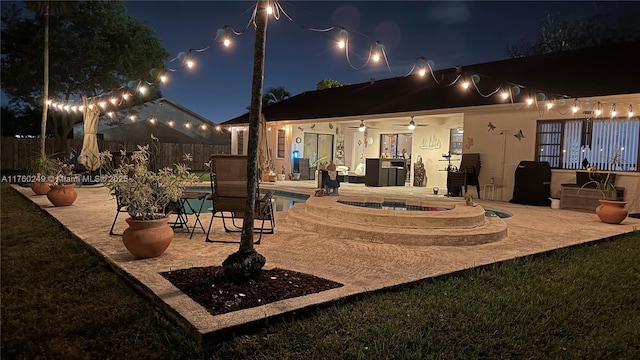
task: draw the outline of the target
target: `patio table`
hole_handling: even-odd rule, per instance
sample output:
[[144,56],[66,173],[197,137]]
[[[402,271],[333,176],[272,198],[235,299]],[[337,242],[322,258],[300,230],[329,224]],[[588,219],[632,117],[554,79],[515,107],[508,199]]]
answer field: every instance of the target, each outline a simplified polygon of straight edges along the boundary
[[[179,200],[178,199],[176,212],[177,220],[171,224],[175,228],[181,228],[184,226],[190,234],[190,239],[192,238],[198,225],[199,225],[203,232],[206,233],[203,225],[200,219],[200,217],[204,204],[205,200],[209,194],[208,192],[184,192]],[[189,222],[188,215],[189,213],[195,216],[195,220],[192,227],[189,226]],[[200,205],[195,207],[188,200],[196,200],[200,201]]]

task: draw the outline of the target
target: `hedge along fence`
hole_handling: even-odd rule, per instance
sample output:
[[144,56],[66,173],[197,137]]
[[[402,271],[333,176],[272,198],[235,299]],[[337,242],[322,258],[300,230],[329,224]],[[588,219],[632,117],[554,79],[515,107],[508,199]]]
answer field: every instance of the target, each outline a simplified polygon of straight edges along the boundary
[[[230,146],[226,145],[194,144],[162,143],[158,144],[157,157],[157,168],[170,167],[176,163],[183,162],[182,156],[187,153],[191,154],[193,161],[190,166],[193,171],[205,171],[209,169],[204,165],[209,159],[212,154],[230,154]],[[40,140],[36,138],[30,139],[7,137],[1,137],[1,171],[18,171],[26,173],[32,160],[40,155]],[[118,153],[123,149],[129,152],[137,150],[139,145],[145,145],[130,141],[123,142],[98,140],[98,148],[100,152],[107,150]],[[45,146],[46,154],[63,159],[69,158],[69,154],[54,154],[54,139],[46,139]],[[68,148],[76,150],[79,156],[82,146],[82,139],[67,139]]]

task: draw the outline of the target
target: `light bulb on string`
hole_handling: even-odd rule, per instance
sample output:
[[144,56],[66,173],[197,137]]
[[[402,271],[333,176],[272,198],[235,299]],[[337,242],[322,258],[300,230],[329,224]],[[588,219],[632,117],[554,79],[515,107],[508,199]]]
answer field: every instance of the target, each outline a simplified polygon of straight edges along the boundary
[[115,116],[115,113],[112,111],[111,111],[107,113],[107,117],[108,115],[111,119],[112,118]]
[[217,125],[215,128],[216,131],[221,131],[222,129],[220,125]]
[[122,95],[123,100],[127,101],[129,98],[130,94],[128,92],[124,92]]
[[200,129],[203,130],[207,130],[207,125],[205,124],[201,124]]
[[194,67],[194,63],[190,58],[188,61],[187,59],[186,66],[190,69],[192,69]]
[[171,119],[166,123],[171,127],[173,127],[175,123],[173,119]]
[[503,91],[500,96],[501,96],[503,100],[507,100],[509,96],[507,92],[505,91]]
[[602,114],[601,105],[599,101],[596,105],[595,115],[598,116],[600,116]]
[[267,8],[267,14],[269,15],[273,14],[273,9],[271,5],[268,5]]
[[422,67],[418,70],[418,74],[422,77],[424,77],[425,76],[427,72],[425,68],[423,67]]
[[148,121],[152,124],[155,124],[157,120],[155,117],[151,117],[149,119],[148,117]]
[[184,126],[188,129],[192,128],[191,127],[191,123],[190,122],[186,122]]
[[99,106],[103,109],[105,109],[106,105],[106,102],[105,101],[101,101],[99,104]]
[[374,53],[372,57],[372,59],[374,62],[378,62],[380,59],[380,55],[378,53]]
[[634,116],[632,105],[629,105],[628,116],[630,118]]
[[141,95],[145,95],[147,90],[146,87],[147,86],[141,85],[138,90]]
[[465,90],[467,90],[469,87],[469,82],[465,80],[463,80],[461,84],[462,88]]
[[64,110],[66,110],[68,112],[70,109],[70,104],[69,106],[68,104],[64,106]]
[[112,97],[110,100],[111,104],[116,105],[118,101],[116,97]]
[[348,38],[348,31],[347,33],[346,29],[342,28],[339,33],[338,36],[337,44],[340,49],[344,49],[346,47],[346,43]]
[[52,104],[52,99],[51,101],[50,99],[46,101],[46,103],[48,106]]
[[84,111],[85,108],[84,105],[80,105],[79,107],[78,105],[78,109],[80,112]]
[[75,112],[77,111],[78,107],[79,106],[73,105],[71,108],[72,111]]
[[617,114],[615,102],[612,106],[611,117],[613,118],[617,117]]
[[229,38],[225,38],[223,41],[223,45],[226,47],[229,47],[231,43],[231,40]]
[[549,102],[546,103],[546,108],[549,110],[553,108],[553,103],[549,101]]
[[533,104],[533,99],[531,98],[527,98],[526,100],[526,104],[529,105],[529,106]]
[[131,121],[132,122],[136,122],[137,118],[135,114],[133,114],[129,116],[129,118]]
[[167,76],[163,74],[164,75],[161,75],[159,79],[160,79],[160,82],[164,84],[165,83],[167,82],[168,78]]
[[94,107],[94,105],[93,104],[89,104],[88,107],[91,111]]

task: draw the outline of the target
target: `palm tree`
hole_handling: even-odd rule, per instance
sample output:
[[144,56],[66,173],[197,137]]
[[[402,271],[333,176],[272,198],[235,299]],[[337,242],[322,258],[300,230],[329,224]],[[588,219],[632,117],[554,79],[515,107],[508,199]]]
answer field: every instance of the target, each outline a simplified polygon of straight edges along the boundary
[[40,153],[41,157],[45,157],[45,144],[47,117],[48,106],[47,106],[49,86],[49,19],[50,15],[61,15],[67,13],[68,7],[68,1],[25,1],[28,9],[32,11],[37,15],[43,17],[44,21],[44,80],[42,106],[42,114],[40,138]]
[[291,96],[291,93],[285,90],[284,86],[280,86],[276,87],[272,87],[268,88],[263,96],[262,101],[263,108],[267,106],[281,101]]
[[258,136],[259,120],[262,109],[262,96],[264,77],[264,66],[267,22],[267,1],[259,0],[257,6],[257,11],[255,19],[256,29],[254,48],[254,54],[251,99],[249,115],[249,134],[247,156],[247,171],[248,175],[247,186],[247,194],[240,245],[238,251],[230,255],[223,261],[222,265],[225,276],[235,282],[242,282],[259,274],[266,261],[265,257],[256,251],[253,244],[254,229],[255,191],[257,185],[258,155]]

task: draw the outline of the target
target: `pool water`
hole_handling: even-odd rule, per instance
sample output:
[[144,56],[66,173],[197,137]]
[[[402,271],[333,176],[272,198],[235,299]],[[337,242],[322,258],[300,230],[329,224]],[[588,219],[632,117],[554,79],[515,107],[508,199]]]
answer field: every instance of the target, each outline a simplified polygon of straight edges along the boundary
[[[273,197],[274,210],[278,212],[285,212],[297,203],[304,203],[309,197],[309,195],[286,192],[276,190]],[[449,208],[439,207],[430,207],[406,206],[406,204],[398,202],[370,203],[365,203],[365,205],[355,205],[358,204],[364,204],[362,203],[356,203],[344,202],[338,201],[342,203],[348,203],[348,205],[362,206],[366,207],[383,209],[396,210],[419,211],[443,211],[450,210]],[[511,217],[511,214],[491,209],[485,209],[485,216],[490,217],[506,218]],[[205,212],[214,205],[211,200],[206,200],[202,206],[202,211]],[[199,209],[201,201],[195,200],[188,200],[195,210]],[[209,191],[209,188],[205,189],[189,189],[189,191]],[[264,195],[263,191],[260,195]]]

